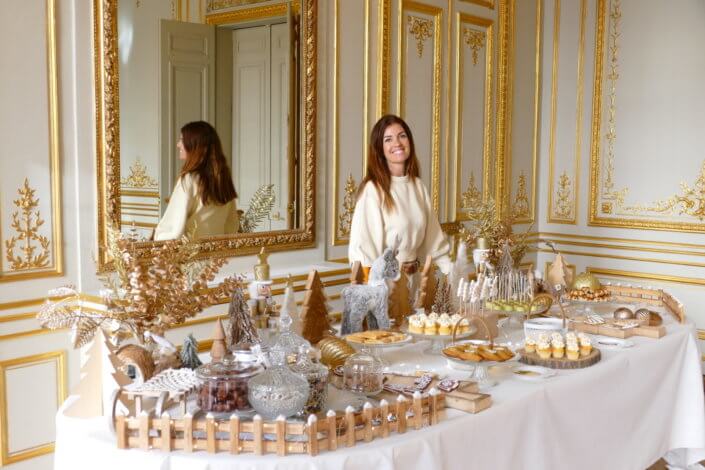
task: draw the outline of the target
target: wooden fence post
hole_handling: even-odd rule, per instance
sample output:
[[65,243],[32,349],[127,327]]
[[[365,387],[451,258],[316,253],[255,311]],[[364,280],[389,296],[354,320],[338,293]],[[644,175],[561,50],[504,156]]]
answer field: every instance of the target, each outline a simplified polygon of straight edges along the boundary
[[347,447],[351,447],[355,445],[356,440],[355,435],[355,420],[354,409],[352,406],[348,406],[345,410],[346,432],[346,443]]
[[215,419],[213,414],[209,412],[206,417],[206,425],[207,453],[216,453],[215,427]]
[[161,442],[161,451],[168,452],[172,450],[171,445],[171,420],[169,415],[165,410],[161,416],[160,430]]
[[230,447],[230,454],[239,454],[239,449],[240,441],[239,437],[240,429],[240,421],[238,416],[233,413],[230,418],[230,427],[229,431],[230,435],[229,437]]
[[397,398],[396,410],[397,418],[397,433],[402,434],[406,432],[407,422],[406,416],[407,406],[407,401],[405,397],[400,394]]
[[384,399],[382,399],[379,404],[380,404],[380,415],[382,433],[382,437],[385,438],[389,436],[389,424],[388,420],[389,408],[388,402]]
[[328,435],[328,450],[333,451],[337,449],[337,436],[336,415],[335,411],[329,410],[326,415],[327,419],[328,429],[327,433]]
[[317,418],[315,414],[311,414],[308,418],[308,451],[309,455],[314,456],[318,455],[319,451],[318,444],[318,433]]
[[188,412],[184,417],[184,432],[183,430],[184,438],[184,452],[193,452],[193,416]]
[[264,451],[263,432],[263,424],[262,417],[258,414],[256,414],[253,419],[253,423],[254,429],[253,435],[255,452],[256,455],[263,455]]
[[279,415],[276,419],[276,432],[277,454],[279,456],[286,456],[286,419],[283,415]]

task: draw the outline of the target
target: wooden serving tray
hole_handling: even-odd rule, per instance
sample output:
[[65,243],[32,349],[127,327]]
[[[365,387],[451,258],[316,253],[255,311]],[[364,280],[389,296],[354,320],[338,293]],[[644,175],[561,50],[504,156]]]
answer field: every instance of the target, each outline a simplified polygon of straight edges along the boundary
[[663,325],[657,326],[649,326],[645,324],[631,328],[625,329],[609,327],[608,324],[612,324],[611,320],[607,319],[605,324],[597,324],[595,325],[582,322],[575,319],[571,323],[571,329],[581,332],[624,339],[633,336],[642,336],[657,339],[666,335],[666,329]]
[[[450,392],[444,392],[445,407],[455,409],[474,414],[490,407],[492,403],[491,396],[487,394],[479,393],[477,384],[472,381],[466,381],[460,380],[458,388]],[[407,386],[412,386],[417,377],[412,376],[405,376],[393,374],[385,374],[387,381],[396,384]],[[383,398],[390,402],[396,400],[397,394],[384,390],[376,398]],[[438,385],[439,380],[435,377],[424,393],[426,393],[432,388]]]
[[566,355],[562,358],[555,358],[543,359],[536,353],[527,353],[523,348],[518,350],[517,352],[520,356],[519,362],[529,365],[541,366],[556,369],[577,369],[592,366],[601,360],[601,354],[598,348],[593,348],[590,354],[586,356],[581,356],[576,360],[568,359]]

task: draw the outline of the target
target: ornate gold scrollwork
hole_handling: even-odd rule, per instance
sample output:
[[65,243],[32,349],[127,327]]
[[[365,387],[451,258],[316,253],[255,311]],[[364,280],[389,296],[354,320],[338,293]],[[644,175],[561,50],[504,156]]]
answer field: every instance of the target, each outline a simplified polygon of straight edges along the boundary
[[357,185],[351,173],[349,175],[346,181],[345,190],[345,196],[343,200],[343,209],[338,222],[338,238],[348,238],[350,234],[352,219],[356,201],[355,196]]
[[573,185],[570,177],[565,170],[559,178],[558,188],[556,192],[556,197],[557,203],[553,214],[558,218],[565,219],[571,219],[573,214],[572,191],[572,187]]
[[[11,264],[10,269],[14,271],[40,268],[48,266],[49,258],[49,239],[45,236],[39,234],[39,229],[44,223],[39,210],[35,210],[39,204],[39,199],[35,197],[35,190],[30,187],[26,177],[23,186],[17,190],[20,198],[13,201],[14,205],[19,209],[12,214],[11,227],[19,234],[6,240],[6,258]],[[15,249],[18,242],[25,242],[20,249],[23,255],[15,255]],[[38,246],[41,252],[35,255]]]
[[523,172],[518,176],[517,191],[512,207],[512,213],[515,219],[529,218],[530,214],[530,206],[526,188],[526,177]]
[[418,57],[421,58],[423,54],[424,43],[426,39],[431,37],[433,29],[433,22],[432,20],[409,15],[408,19],[409,27],[409,32],[415,37]]
[[465,44],[469,46],[472,50],[473,65],[476,66],[478,62],[479,56],[479,50],[483,48],[485,44],[485,33],[481,31],[474,30],[466,27],[463,31],[463,37]]
[[127,178],[122,178],[121,185],[133,188],[158,188],[158,182],[153,178],[147,174],[147,168],[138,158],[129,169],[130,173]]
[[479,205],[482,201],[482,194],[475,183],[475,179],[474,172],[471,172],[469,177],[468,188],[461,196],[461,209],[470,209]]

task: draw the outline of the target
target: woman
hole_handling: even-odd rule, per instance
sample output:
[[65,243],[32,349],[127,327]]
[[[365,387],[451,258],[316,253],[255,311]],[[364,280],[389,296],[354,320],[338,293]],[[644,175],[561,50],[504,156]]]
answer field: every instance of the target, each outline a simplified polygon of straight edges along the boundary
[[415,152],[413,137],[407,124],[399,116],[385,115],[374,126],[371,133],[367,164],[367,173],[360,186],[352,221],[349,248],[349,262],[360,261],[366,273],[374,260],[382,254],[385,248],[394,244],[396,237],[400,240],[398,258],[405,273],[410,275],[416,273],[420,262],[424,262],[427,255],[431,255],[444,274],[450,272],[449,245],[432,208],[427,189],[419,177],[419,165]]
[[181,135],[177,145],[179,157],[184,163],[167,208],[155,231],[154,240],[163,240],[179,238],[195,224],[195,237],[209,236],[236,233],[239,229],[239,220],[235,200],[237,196],[232,180],[230,170],[222,150],[221,142],[214,128],[204,121],[190,122],[181,128]]

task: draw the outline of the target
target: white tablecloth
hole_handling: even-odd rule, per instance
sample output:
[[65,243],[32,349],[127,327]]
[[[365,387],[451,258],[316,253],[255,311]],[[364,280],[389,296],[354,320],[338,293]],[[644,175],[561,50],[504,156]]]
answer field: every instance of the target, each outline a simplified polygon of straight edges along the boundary
[[[97,469],[104,470],[152,469],[156,470],[293,469],[466,469],[595,469],[644,470],[670,450],[683,449],[671,454],[685,465],[705,459],[705,407],[700,359],[692,325],[671,324],[667,325],[668,334],[660,339],[632,338],[635,347],[616,351],[603,350],[602,362],[586,369],[558,372],[556,376],[541,382],[527,382],[508,377],[500,378],[498,385],[490,389],[493,401],[492,408],[474,415],[448,410],[446,419],[435,426],[333,452],[325,452],[314,458],[306,456],[266,456],[195,453],[130,450],[119,450],[103,419],[84,420],[66,417],[60,409],[57,418],[55,468],[61,470]],[[447,368],[442,357],[422,355],[423,343],[387,350],[383,357],[397,369],[430,368],[451,376],[468,375]]]

